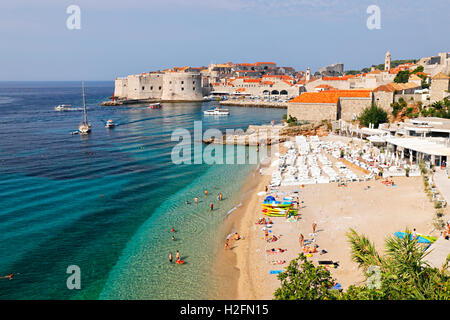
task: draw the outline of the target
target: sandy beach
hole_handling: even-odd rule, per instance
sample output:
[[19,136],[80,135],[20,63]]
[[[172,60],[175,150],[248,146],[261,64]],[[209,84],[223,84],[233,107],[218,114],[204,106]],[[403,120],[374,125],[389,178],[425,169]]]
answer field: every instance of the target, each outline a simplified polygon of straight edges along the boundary
[[[270,244],[264,240],[263,226],[255,224],[258,219],[264,217],[261,213],[261,204],[265,196],[258,196],[257,193],[263,191],[270,180],[272,167],[263,169],[263,176],[257,170],[248,182],[253,186],[243,205],[227,219],[228,230],[237,230],[245,239],[232,242],[231,250],[224,250],[224,256],[227,262],[233,265],[233,273],[229,278],[233,284],[228,284],[233,290],[228,291],[227,298],[238,299],[272,299],[274,291],[281,285],[275,274],[270,274],[270,270],[282,270],[300,253],[299,236],[301,232],[307,240],[314,239],[319,251],[326,250],[325,254],[315,253],[309,259],[316,262],[320,260],[331,260],[338,263],[338,267],[330,269],[333,277],[346,289],[349,285],[361,283],[364,278],[356,263],[352,262],[346,234],[351,228],[369,237],[375,244],[379,252],[383,252],[384,239],[397,231],[402,231],[406,228],[416,228],[417,232],[432,235],[436,235],[432,225],[432,217],[435,210],[425,194],[421,177],[395,177],[395,186],[386,186],[378,180],[350,183],[345,187],[340,187],[335,183],[306,185],[302,187],[281,187],[278,192],[288,194],[295,190],[299,190],[299,196],[302,203],[300,207],[301,220],[289,223],[285,218],[273,218],[272,234],[281,236],[279,240]],[[277,248],[288,249],[285,253],[267,254],[266,249]],[[312,235],[312,222],[317,223],[316,235]],[[274,265],[269,262],[283,260],[284,264]]]

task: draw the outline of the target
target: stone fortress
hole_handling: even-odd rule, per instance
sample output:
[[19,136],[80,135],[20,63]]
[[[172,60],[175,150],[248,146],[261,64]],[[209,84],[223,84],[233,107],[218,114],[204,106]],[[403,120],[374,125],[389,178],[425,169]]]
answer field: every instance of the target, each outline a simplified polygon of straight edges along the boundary
[[211,64],[207,67],[179,67],[124,77],[115,79],[115,85],[114,100],[149,101],[153,100],[162,101],[202,101],[203,97],[211,94],[243,96],[253,95],[257,96],[270,95],[275,95],[293,98],[301,93],[304,85],[296,84],[296,78],[302,74],[291,67],[277,67],[275,63],[271,62],[241,63],[235,64],[229,62],[225,64]]
[[182,70],[173,70],[165,72],[155,72],[145,73],[138,75],[130,75],[125,78],[117,78],[115,81],[115,90],[114,95],[116,99],[137,100],[179,101],[201,101],[203,98],[203,92],[201,74],[189,68]]

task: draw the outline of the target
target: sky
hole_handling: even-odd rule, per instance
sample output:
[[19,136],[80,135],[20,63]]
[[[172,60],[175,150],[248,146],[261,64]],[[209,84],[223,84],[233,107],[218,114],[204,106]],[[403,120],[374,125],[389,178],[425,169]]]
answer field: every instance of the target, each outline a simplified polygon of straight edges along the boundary
[[[1,0],[0,8],[0,81],[31,81],[88,80],[108,81],[118,77],[177,66],[206,66],[211,63],[272,61],[281,66],[291,66],[298,70],[305,70],[309,66],[313,72],[323,66],[338,62],[344,63],[345,70],[359,69],[375,64],[383,63],[386,51],[390,51],[393,59],[420,58],[450,51],[450,0],[217,0],[121,0],[52,0]],[[71,15],[66,11],[72,4],[80,7],[80,29],[68,29],[67,22]],[[367,13],[367,8],[375,4],[380,10],[380,29],[369,29],[366,24],[372,13]]]

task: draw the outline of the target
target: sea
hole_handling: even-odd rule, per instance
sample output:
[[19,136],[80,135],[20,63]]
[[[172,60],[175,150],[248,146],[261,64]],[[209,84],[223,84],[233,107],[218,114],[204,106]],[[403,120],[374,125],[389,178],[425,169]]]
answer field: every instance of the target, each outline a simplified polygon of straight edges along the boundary
[[[202,162],[202,154],[192,155],[193,161],[179,164],[173,162],[173,150],[182,143],[172,136],[178,129],[193,134],[195,123],[201,123],[201,130],[217,129],[223,132],[227,129],[246,129],[251,124],[259,125],[282,120],[285,109],[230,107],[230,116],[205,116],[202,111],[215,107],[218,102],[164,103],[162,109],[150,109],[147,105],[100,106],[100,102],[108,100],[114,90],[114,83],[89,81],[85,83],[88,119],[92,126],[91,135],[74,135],[82,118],[82,99],[81,82],[0,82],[0,299],[213,299],[221,296],[219,283],[225,280],[213,270],[218,250],[223,250],[223,235],[218,232],[222,223],[243,200],[242,188],[247,178],[257,167],[256,163],[227,164]],[[179,265],[169,262],[169,253],[175,254],[178,249],[185,264]],[[204,151],[207,146],[192,138],[190,145]],[[58,104],[71,104],[69,111],[54,111]],[[240,151],[226,148],[223,157],[233,157]],[[117,125],[112,130],[104,127],[110,118]],[[249,153],[252,147],[238,147]],[[223,193],[223,200],[217,200],[217,193]],[[198,204],[193,203],[195,196],[199,198]],[[212,202],[215,210],[209,210]]]

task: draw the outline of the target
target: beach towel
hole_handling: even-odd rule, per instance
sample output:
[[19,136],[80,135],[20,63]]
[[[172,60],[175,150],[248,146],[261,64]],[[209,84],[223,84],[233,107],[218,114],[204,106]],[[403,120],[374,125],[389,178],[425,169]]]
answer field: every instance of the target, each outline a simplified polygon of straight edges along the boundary
[[283,272],[282,270],[270,270],[270,274],[279,274]]
[[342,287],[340,283],[338,283],[331,288],[333,290],[342,290]]
[[[423,236],[417,235],[417,242],[420,243],[431,243],[433,242]],[[394,235],[401,239],[405,237],[406,237],[406,233],[404,232],[395,232]],[[411,235],[410,233],[410,239],[414,238],[413,237],[412,233]]]

